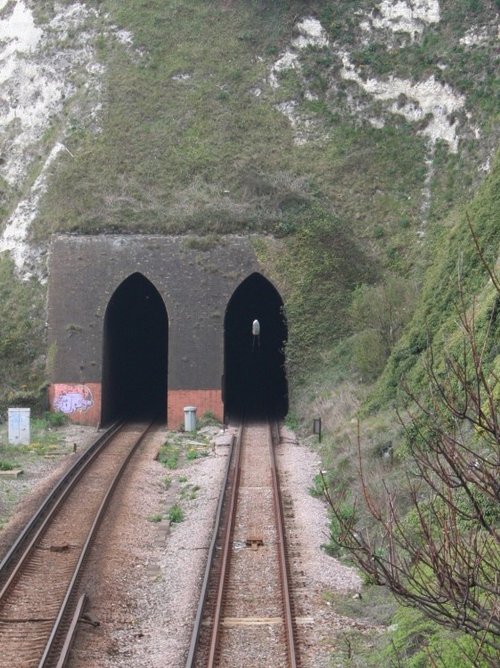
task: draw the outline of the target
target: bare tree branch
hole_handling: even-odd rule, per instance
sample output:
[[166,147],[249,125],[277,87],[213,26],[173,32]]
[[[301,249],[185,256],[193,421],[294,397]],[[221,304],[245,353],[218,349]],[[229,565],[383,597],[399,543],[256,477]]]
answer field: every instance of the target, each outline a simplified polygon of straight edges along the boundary
[[[398,414],[410,451],[410,469],[407,475],[407,489],[413,521],[409,525],[407,513],[402,511],[396,495],[384,482],[380,490],[373,490],[363,463],[359,422],[357,438],[359,481],[364,505],[372,521],[372,528],[360,528],[358,508],[348,515],[343,510],[348,492],[344,489],[331,492],[323,479],[325,494],[333,515],[340,528],[338,542],[349,551],[359,565],[375,583],[386,585],[402,603],[414,606],[441,625],[462,631],[471,636],[475,644],[473,663],[480,661],[496,667],[500,644],[500,479],[500,415],[495,388],[499,381],[492,369],[486,367],[487,352],[492,343],[493,313],[479,340],[477,333],[475,305],[467,307],[463,289],[459,284],[460,301],[457,321],[463,333],[463,345],[459,354],[446,353],[441,365],[437,364],[433,345],[429,346],[426,370],[429,391],[427,396],[418,396],[406,382],[402,385],[410,403],[406,415]],[[467,215],[467,220],[480,258],[500,299],[500,282],[486,262],[477,237]]]

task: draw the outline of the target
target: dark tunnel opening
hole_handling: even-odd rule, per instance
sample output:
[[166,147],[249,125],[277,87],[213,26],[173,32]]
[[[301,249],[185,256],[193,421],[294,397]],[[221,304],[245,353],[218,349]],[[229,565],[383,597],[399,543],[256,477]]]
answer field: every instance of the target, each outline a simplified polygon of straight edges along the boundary
[[101,425],[106,425],[115,420],[122,417],[137,419],[155,418],[165,420],[167,403],[168,317],[163,300],[153,284],[141,274],[135,273],[127,278],[116,290],[109,301],[104,320],[103,378],[102,387],[102,408]]
[[[227,306],[224,325],[224,347],[225,351],[224,364],[224,399],[226,419],[239,419],[244,416],[251,419],[282,418],[288,413],[288,388],[285,365],[285,353],[284,349],[287,339],[287,326],[282,299],[272,284],[260,274],[254,273],[245,280],[234,292]],[[252,332],[252,322],[258,319],[260,327],[260,336],[254,336]]]

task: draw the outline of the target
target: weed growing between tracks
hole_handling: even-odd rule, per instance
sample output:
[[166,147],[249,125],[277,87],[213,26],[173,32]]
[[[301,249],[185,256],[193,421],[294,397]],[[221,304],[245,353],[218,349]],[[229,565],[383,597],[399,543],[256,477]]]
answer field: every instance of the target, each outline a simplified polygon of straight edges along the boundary
[[209,455],[210,437],[209,433],[203,433],[199,432],[169,432],[168,438],[160,448],[157,458],[159,462],[169,469],[177,469],[183,459],[190,461]]
[[162,464],[167,468],[172,469],[176,469],[178,465],[179,458],[181,451],[180,447],[173,443],[167,441],[160,449],[158,456],[158,461]]
[[[166,468],[172,471],[188,465],[198,459],[209,456],[212,438],[220,429],[220,425],[212,414],[206,414],[198,422],[199,431],[193,432],[168,432],[165,442],[160,446],[156,459]],[[172,474],[164,477],[162,481],[162,485],[167,495],[165,502],[166,509],[146,516],[148,521],[156,523],[167,520],[174,524],[183,522],[186,510],[184,505],[196,499],[200,490],[200,485],[188,483],[188,475],[176,475]]]
[[193,485],[189,483],[183,486],[180,493],[181,499],[189,500],[193,500],[197,498],[197,493],[201,488],[197,485]]
[[184,512],[179,505],[176,504],[170,508],[167,515],[170,522],[175,523],[180,523],[184,518]]

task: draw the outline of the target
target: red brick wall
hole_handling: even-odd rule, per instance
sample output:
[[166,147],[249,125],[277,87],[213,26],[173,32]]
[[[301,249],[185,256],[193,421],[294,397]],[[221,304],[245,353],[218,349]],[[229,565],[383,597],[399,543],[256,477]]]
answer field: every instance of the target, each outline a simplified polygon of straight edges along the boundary
[[61,383],[59,384],[53,384],[49,386],[49,406],[52,411],[58,411],[63,413],[68,417],[70,421],[79,424],[91,426],[96,426],[100,423],[101,407],[101,383],[95,383],[77,384]]
[[[72,423],[93,426],[99,426],[101,411],[101,384],[97,383],[76,384],[62,383],[49,385],[49,404],[52,411],[64,412]],[[195,406],[197,410],[196,414],[198,418],[208,411],[212,413],[222,422],[224,411],[222,400],[221,390],[170,390],[168,394],[168,428],[177,429],[184,424],[184,406]]]
[[171,429],[177,429],[184,424],[184,407],[193,406],[197,409],[196,414],[198,418],[208,411],[212,412],[222,422],[224,413],[221,393],[221,389],[213,390],[170,390],[168,394],[168,427]]

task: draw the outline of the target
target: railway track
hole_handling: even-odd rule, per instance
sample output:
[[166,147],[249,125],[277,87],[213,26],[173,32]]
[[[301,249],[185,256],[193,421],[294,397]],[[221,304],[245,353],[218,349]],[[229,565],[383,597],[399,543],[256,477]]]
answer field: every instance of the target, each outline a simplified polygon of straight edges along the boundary
[[186,668],[238,666],[242,667],[267,666],[291,668],[299,667],[293,606],[290,589],[283,516],[274,454],[272,426],[266,422],[242,426],[227,470],[225,492],[220,501],[216,526],[210,552]]
[[140,423],[132,423],[112,428],[84,454],[45,501],[0,565],[0,668],[62,667],[65,663],[78,618],[82,612],[85,602],[84,596],[77,600],[78,585],[86,557],[113,492],[129,460],[151,426]]

